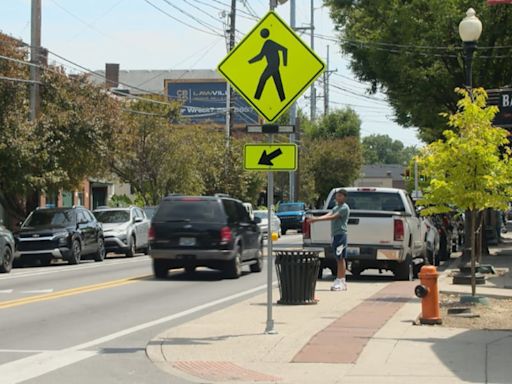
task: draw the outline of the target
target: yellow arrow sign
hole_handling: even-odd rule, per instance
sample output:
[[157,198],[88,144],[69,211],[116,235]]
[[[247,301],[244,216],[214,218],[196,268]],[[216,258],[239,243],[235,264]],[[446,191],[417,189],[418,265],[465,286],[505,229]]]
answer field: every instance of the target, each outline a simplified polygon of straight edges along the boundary
[[218,66],[218,71],[237,91],[250,104],[257,110],[259,114],[269,122],[275,122],[325,69],[325,64],[277,14],[271,11],[259,21],[256,25],[243,39],[223,60]]
[[284,143],[286,144],[246,144],[244,147],[244,169],[255,171],[292,171],[297,169],[297,146],[294,144]]

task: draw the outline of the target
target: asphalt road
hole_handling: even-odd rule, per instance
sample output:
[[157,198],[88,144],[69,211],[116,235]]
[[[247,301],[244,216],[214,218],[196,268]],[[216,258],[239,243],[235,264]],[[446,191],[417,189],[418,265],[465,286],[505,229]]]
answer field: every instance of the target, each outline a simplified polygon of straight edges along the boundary
[[[245,273],[239,280],[223,280],[220,272],[202,269],[190,276],[180,270],[171,272],[168,280],[154,280],[149,257],[139,256],[131,259],[111,256],[104,263],[84,262],[78,266],[60,265],[14,269],[9,275],[0,275],[0,380],[1,384],[22,383],[52,384],[67,383],[88,384],[92,382],[105,384],[114,383],[186,383],[182,379],[174,378],[162,372],[146,358],[145,349],[148,340],[169,328],[229,305],[264,291],[266,287],[266,268],[260,273]],[[301,236],[292,233],[281,238],[277,244],[300,244]]]

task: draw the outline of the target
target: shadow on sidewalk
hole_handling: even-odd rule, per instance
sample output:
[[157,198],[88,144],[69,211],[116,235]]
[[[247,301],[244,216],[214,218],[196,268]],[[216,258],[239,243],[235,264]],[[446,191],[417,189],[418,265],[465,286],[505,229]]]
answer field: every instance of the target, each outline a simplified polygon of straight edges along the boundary
[[227,335],[222,335],[210,337],[188,338],[168,338],[157,340],[153,340],[148,343],[148,345],[167,346],[173,346],[180,345],[184,346],[197,345],[208,345],[212,344],[216,342],[237,338],[249,337],[258,336],[263,333],[255,333],[249,334]]
[[[512,383],[512,366],[511,362],[512,346],[512,331],[506,330],[468,330],[452,337],[446,338],[409,338],[397,339],[398,343],[426,343],[431,344],[431,350],[435,356],[431,356],[428,352],[422,353],[423,348],[419,347],[414,348],[418,351],[417,364],[424,363],[428,366],[428,360],[436,358],[440,362],[462,381],[472,383]],[[400,349],[397,345],[395,358],[399,359]],[[391,340],[382,337],[381,340]],[[404,345],[404,350],[409,350]]]

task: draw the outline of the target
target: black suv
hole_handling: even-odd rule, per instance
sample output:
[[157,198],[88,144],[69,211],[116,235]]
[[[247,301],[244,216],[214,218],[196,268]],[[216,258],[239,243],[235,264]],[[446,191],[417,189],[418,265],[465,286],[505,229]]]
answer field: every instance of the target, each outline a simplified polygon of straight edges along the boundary
[[72,208],[40,208],[33,211],[22,225],[20,231],[15,235],[17,250],[21,263],[37,259],[44,265],[50,264],[52,259],[61,259],[66,260],[71,264],[78,264],[80,260],[87,257],[99,262],[105,259],[105,250],[102,226],[90,211],[82,207],[74,207]]
[[249,265],[252,272],[260,272],[262,268],[262,237],[257,224],[259,220],[251,220],[242,202],[228,197],[213,196],[168,196],[162,200],[153,218],[149,234],[154,273],[157,278],[165,278],[170,269],[185,268],[186,272],[192,273],[196,267],[202,266],[222,270],[227,278],[237,278],[241,276],[243,265]]

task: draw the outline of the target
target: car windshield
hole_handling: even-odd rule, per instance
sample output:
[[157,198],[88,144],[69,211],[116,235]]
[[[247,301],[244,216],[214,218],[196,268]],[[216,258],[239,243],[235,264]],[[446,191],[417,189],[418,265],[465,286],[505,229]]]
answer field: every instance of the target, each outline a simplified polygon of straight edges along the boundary
[[75,216],[72,210],[37,210],[32,213],[27,220],[23,225],[23,227],[40,227],[44,226],[63,227],[69,226],[74,224],[75,220]]
[[94,211],[94,214],[97,220],[102,223],[122,223],[130,221],[130,215],[128,211],[122,210],[106,210],[104,211]]
[[[355,210],[389,211],[398,212],[405,212],[405,208],[402,199],[398,193],[377,192],[355,191],[348,194],[346,202],[350,209]],[[328,209],[332,209],[336,203],[335,203],[334,194],[329,203]]]
[[300,203],[296,203],[292,204],[283,204],[279,205],[278,210],[278,212],[282,212],[299,211],[304,210],[304,204]]
[[209,222],[223,222],[225,217],[221,209],[221,206],[217,200],[197,199],[192,198],[190,199],[185,198],[181,199],[163,201],[158,208],[158,209],[153,218],[154,221],[186,221]]
[[268,217],[268,213],[266,212],[260,211],[262,212],[256,211],[254,212],[254,216],[259,218],[262,219],[267,219]]

